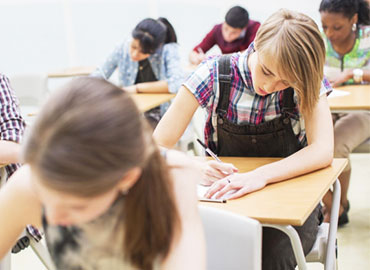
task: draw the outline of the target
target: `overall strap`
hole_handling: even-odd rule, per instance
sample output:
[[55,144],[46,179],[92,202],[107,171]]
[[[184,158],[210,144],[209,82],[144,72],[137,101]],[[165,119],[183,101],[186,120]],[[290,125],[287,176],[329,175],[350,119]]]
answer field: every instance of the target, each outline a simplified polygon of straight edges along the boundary
[[296,117],[294,114],[295,107],[296,107],[294,103],[294,89],[291,87],[288,88],[284,90],[283,89],[282,108],[282,112],[284,116],[296,118]]
[[218,105],[216,110],[217,114],[225,115],[227,111],[229,103],[229,99],[231,87],[231,78],[230,71],[231,73],[230,62],[231,54],[227,54],[221,56],[218,62],[219,68],[218,66],[219,84],[219,90],[220,92]]

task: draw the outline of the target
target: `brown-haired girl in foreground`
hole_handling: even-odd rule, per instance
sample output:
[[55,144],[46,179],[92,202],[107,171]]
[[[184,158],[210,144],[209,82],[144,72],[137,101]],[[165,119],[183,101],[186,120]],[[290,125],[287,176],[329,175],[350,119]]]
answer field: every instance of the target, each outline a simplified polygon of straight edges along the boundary
[[205,257],[202,229],[197,209],[197,199],[195,189],[195,181],[198,177],[197,170],[189,165],[185,157],[173,151],[168,152],[172,161],[172,169],[169,170],[158,149],[145,129],[141,115],[133,101],[128,94],[108,82],[95,78],[78,78],[67,85],[64,90],[54,94],[42,110],[23,147],[23,159],[25,164],[0,191],[0,258],[10,249],[27,224],[43,227],[46,237],[47,245],[57,269],[204,269]]

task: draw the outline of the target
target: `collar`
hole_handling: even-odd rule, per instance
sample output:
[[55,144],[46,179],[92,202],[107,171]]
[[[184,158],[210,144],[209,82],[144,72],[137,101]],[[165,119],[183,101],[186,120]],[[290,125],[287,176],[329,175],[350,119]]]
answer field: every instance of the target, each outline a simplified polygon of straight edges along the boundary
[[248,66],[248,57],[255,51],[254,46],[254,42],[253,42],[249,45],[248,49],[243,52],[240,56],[238,62],[238,68],[240,72],[244,85],[245,83],[246,92],[252,95],[255,95],[256,93],[253,87],[252,76]]

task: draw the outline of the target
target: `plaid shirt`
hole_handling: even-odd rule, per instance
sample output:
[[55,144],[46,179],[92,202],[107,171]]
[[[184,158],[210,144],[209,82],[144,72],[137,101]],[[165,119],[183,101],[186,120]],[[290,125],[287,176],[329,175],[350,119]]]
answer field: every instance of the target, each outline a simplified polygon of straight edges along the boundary
[[[253,87],[251,74],[247,64],[247,59],[254,49],[253,42],[246,51],[242,53],[235,53],[231,55],[231,82],[230,101],[226,116],[231,122],[238,124],[248,123],[257,125],[281,116],[283,90],[265,96],[261,96],[256,93]],[[204,131],[206,145],[213,143],[217,144],[217,117],[216,110],[219,98],[218,63],[220,56],[211,56],[201,63],[198,67],[188,78],[184,84],[194,95],[201,107],[205,108],[206,112],[206,123]],[[296,92],[294,94],[294,101],[296,105],[294,116],[291,121],[293,130],[299,141],[302,146],[306,145],[306,140],[304,122],[303,117],[299,111]],[[320,96],[325,93],[329,94],[332,89],[328,81],[324,78],[320,91]]]
[[[20,113],[19,108],[19,102],[10,86],[8,78],[2,74],[0,74],[0,140],[5,141],[10,141],[20,143],[25,127],[25,123]],[[16,169],[21,165],[18,164],[10,164],[5,167],[8,177],[14,173]]]

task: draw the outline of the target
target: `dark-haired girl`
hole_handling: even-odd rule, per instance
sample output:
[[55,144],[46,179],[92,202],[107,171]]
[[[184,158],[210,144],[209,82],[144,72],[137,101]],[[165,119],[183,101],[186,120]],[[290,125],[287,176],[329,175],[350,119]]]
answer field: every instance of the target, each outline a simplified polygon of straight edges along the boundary
[[[148,92],[155,93],[176,93],[180,87],[183,80],[183,74],[181,66],[176,34],[173,27],[166,18],[153,19],[147,18],[138,23],[132,32],[132,37],[117,47],[108,57],[103,65],[98,68],[94,75],[108,79],[117,68],[118,70],[118,77],[120,86],[124,87],[126,91],[131,92],[144,93]],[[156,108],[145,114],[153,127],[158,122],[168,105],[166,104],[160,108]]]
[[[334,88],[343,84],[366,84],[370,83],[370,12],[369,3],[364,0],[323,0],[320,5],[319,9],[323,28],[325,34],[326,52],[326,60],[324,70],[325,74],[330,80]],[[348,213],[350,207],[347,195],[350,180],[351,170],[351,166],[349,156],[353,149],[370,137],[370,112],[354,112],[347,114],[333,114],[334,123],[334,156],[338,158],[347,158],[349,162],[339,177],[342,189],[341,198],[340,214],[338,224],[343,225],[349,222]],[[325,221],[329,221],[331,208],[331,191],[323,199],[326,207],[325,216]]]

